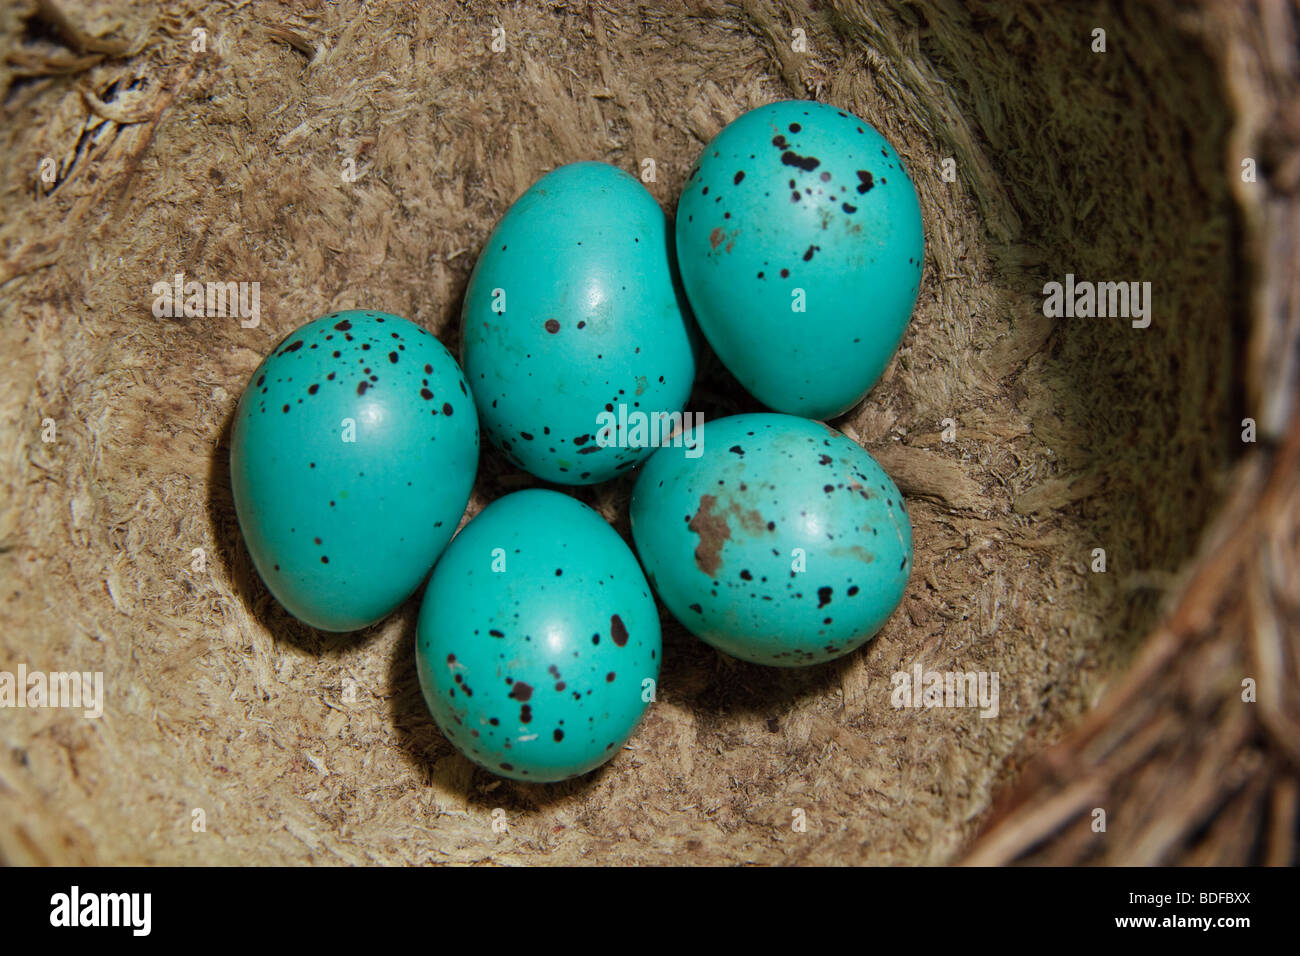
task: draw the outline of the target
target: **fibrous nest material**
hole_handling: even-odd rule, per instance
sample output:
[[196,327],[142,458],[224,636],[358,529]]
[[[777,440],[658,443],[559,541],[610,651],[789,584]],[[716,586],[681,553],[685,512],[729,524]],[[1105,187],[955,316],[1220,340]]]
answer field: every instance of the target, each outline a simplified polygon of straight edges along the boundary
[[1059,744],[1040,755],[999,802],[963,859],[970,864],[1248,865],[1295,866],[1300,851],[1300,409],[1296,402],[1300,383],[1300,280],[1295,269],[1300,222],[1300,82],[1296,20],[1283,4],[1214,7],[1219,56],[1237,113],[1228,153],[1232,159],[1259,157],[1268,174],[1261,179],[1234,177],[1246,225],[1251,331],[1245,352],[1247,407],[1256,410],[1275,440],[1243,458],[1233,472],[1225,502],[1193,559],[1181,591],[1116,689]]
[[[1243,484],[1260,489],[1292,422],[1286,350],[1296,342],[1294,277],[1269,269],[1271,236],[1287,234],[1296,170],[1277,93],[1236,40],[1256,31],[1273,43],[1290,16],[1279,3],[1232,16],[1198,4],[803,3],[297,3],[61,4],[45,0],[4,9],[1,250],[0,669],[103,671],[108,695],[101,720],[59,709],[0,711],[0,859],[15,862],[913,863],[958,860],[981,831],[984,859],[1029,859],[1054,840],[1109,841],[1061,811],[1029,835],[997,829],[1076,776],[1097,783],[1100,752],[1067,749],[1047,773],[1034,758],[1076,726],[1086,735],[1143,679],[1177,702],[1167,633],[1188,634],[1185,594],[1206,567],[1205,527],[1226,512],[1260,535],[1295,509],[1239,496]],[[321,635],[287,617],[256,578],[232,512],[226,462],[229,419],[249,374],[280,336],[328,310],[369,306],[413,318],[456,350],[459,303],[480,245],[509,202],[555,165],[595,158],[639,174],[654,160],[650,189],[668,213],[702,144],[745,109],[791,96],[829,100],[874,123],[898,149],[919,189],[927,234],[926,272],[914,320],[897,357],[865,402],[834,424],[870,449],[910,499],[917,563],[903,606],[866,650],[803,672],[762,669],[721,657],[667,620],[660,695],[632,743],[600,772],[560,786],[515,785],[473,768],[435,730],[413,672],[414,599],[389,620],[355,636]],[[261,322],[247,329],[235,317],[156,319],[151,288],[179,273],[200,281],[260,281]],[[1065,277],[1153,283],[1153,320],[1045,318],[1042,288]],[[996,718],[969,708],[895,709],[891,676],[920,664],[925,671],[997,672],[1002,696]],[[1164,733],[1197,720],[1222,767],[1244,744],[1227,708],[1173,709]],[[487,452],[468,512],[533,480]],[[714,415],[753,407],[715,366],[703,374],[694,402]],[[576,492],[627,533],[628,480]],[[1294,758],[1270,749],[1269,805],[1294,810]],[[1266,569],[1243,558],[1232,572],[1254,583],[1289,568],[1289,538]],[[1252,675],[1248,658],[1223,652],[1217,692]],[[1206,800],[1183,823],[1220,809],[1248,822],[1260,803]],[[1296,659],[1286,640],[1255,672],[1280,680]],[[1191,620],[1200,636],[1232,632],[1218,605]],[[1191,841],[1164,839],[1148,856],[1168,861]],[[1275,608],[1295,592],[1255,583]],[[1241,158],[1254,155],[1259,180],[1242,183]],[[1018,781],[1033,793],[990,809]],[[1242,443],[1242,418],[1256,419],[1259,442]]]

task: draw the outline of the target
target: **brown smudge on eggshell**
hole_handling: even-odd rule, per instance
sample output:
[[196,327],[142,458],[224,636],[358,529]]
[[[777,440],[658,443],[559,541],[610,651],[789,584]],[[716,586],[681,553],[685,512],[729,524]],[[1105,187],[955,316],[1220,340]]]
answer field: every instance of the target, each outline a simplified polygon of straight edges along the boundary
[[715,495],[706,494],[701,496],[699,509],[688,525],[689,530],[698,535],[700,540],[694,552],[695,562],[699,569],[710,576],[715,576],[721,563],[721,552],[724,542],[730,538],[730,529],[724,516],[714,513],[714,506],[718,503]]

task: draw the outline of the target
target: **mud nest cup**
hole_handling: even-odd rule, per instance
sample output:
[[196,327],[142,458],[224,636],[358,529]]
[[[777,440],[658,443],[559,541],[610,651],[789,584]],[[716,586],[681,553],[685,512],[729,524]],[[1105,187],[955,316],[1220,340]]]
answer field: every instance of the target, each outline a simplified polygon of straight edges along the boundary
[[[1300,446],[1296,410],[1300,153],[1295,15],[1283,4],[801,3],[378,4],[73,4],[28,1],[3,9],[0,325],[0,670],[103,671],[106,699],[101,720],[63,709],[6,709],[0,721],[0,858],[9,863],[576,863],[1294,862],[1300,757]],[[324,635],[297,624],[266,593],[240,540],[226,472],[229,419],[250,372],[281,335],[328,310],[367,306],[412,317],[456,349],[459,300],[482,241],[508,204],[549,168],[583,158],[657,170],[648,187],[669,213],[702,144],[745,109],[792,96],[834,102],[874,123],[904,156],[921,196],[928,250],[918,308],[898,356],[864,402],[835,423],[879,458],[910,500],[917,562],[903,605],[871,645],[842,661],[802,671],[767,670],[723,658],[667,620],[660,697],[629,746],[599,772],[558,786],[519,785],[474,769],[438,734],[421,701],[411,658],[416,602],[359,635]],[[179,272],[199,281],[260,281],[262,320],[154,318],[151,287]],[[1044,317],[1042,286],[1070,274],[1089,281],[1150,281],[1152,321]],[[998,716],[967,708],[895,709],[891,674],[922,669],[999,674]],[[714,366],[702,375],[692,406],[719,415],[753,406]],[[469,511],[532,480],[486,452]],[[576,492],[627,533],[628,480]],[[506,810],[507,834],[491,829],[494,809]]]

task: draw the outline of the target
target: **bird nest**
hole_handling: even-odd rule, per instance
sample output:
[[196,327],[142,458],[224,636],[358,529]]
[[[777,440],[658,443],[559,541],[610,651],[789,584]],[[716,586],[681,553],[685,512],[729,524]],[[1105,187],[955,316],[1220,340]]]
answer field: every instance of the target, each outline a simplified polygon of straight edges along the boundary
[[[103,673],[103,717],[63,708],[11,708],[0,722],[0,860],[48,863],[574,863],[1287,862],[1295,857],[1300,706],[1300,416],[1296,415],[1300,145],[1294,14],[1283,4],[1154,3],[1074,7],[1032,2],[697,0],[683,7],[616,3],[168,3],[26,1],[0,11],[4,221],[0,228],[0,423],[0,671]],[[873,453],[909,499],[917,560],[903,604],[872,643],[841,661],[802,670],[770,670],[722,657],[666,618],[660,696],[628,746],[595,774],[547,787],[504,781],[471,766],[435,729],[419,693],[412,656],[416,601],[360,634],[319,634],[288,617],[260,583],[238,533],[227,472],[229,421],[248,376],[278,338],[313,317],[353,306],[406,315],[457,349],[459,304],[480,246],[506,207],[549,168],[589,158],[641,173],[668,215],[703,144],[745,109],[788,97],[824,99],[871,121],[897,148],[918,187],[928,242],[916,314],[897,356],[865,401],[833,424]],[[156,317],[152,288],[178,274],[199,282],[259,282],[258,316]],[[1045,301],[1048,283],[1139,283],[1148,309],[1059,315]],[[935,706],[896,693],[901,675],[998,677],[997,707]],[[755,407],[718,366],[705,362],[691,406],[719,415]],[[468,513],[533,480],[486,451]],[[626,534],[630,478],[574,491]]]

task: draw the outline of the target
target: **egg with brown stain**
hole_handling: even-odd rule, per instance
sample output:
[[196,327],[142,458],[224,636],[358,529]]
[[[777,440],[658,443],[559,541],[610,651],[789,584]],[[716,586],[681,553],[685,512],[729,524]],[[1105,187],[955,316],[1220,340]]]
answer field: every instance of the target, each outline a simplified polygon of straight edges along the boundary
[[787,415],[756,412],[710,421],[694,436],[704,453],[693,460],[684,448],[664,447],[647,463],[635,486],[631,504],[632,535],[645,572],[663,603],[686,629],[718,649],[745,661],[776,666],[811,665],[845,655],[875,636],[900,603],[908,581],[913,557],[911,526],[904,500],[896,485],[867,452],[843,434],[819,422]]

